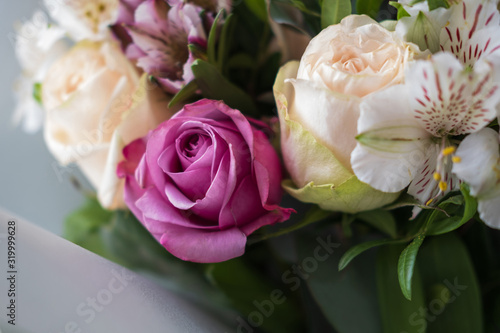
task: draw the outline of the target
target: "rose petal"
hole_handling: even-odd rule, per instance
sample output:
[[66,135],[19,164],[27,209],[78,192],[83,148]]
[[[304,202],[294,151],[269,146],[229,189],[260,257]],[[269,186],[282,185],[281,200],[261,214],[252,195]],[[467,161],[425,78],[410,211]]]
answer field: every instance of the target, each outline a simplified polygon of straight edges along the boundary
[[220,262],[234,258],[243,255],[246,243],[246,235],[237,228],[233,228],[222,231],[213,232],[171,225],[165,229],[160,241],[161,243],[169,252],[183,260],[204,263]]
[[[142,213],[141,215],[148,221],[148,230],[152,230],[162,224],[168,223],[191,228],[212,229],[219,227],[213,225],[213,223],[196,216],[192,212],[180,210],[173,207],[171,203],[165,200],[163,196],[154,187],[146,190],[142,196],[137,200],[135,204]],[[141,216],[137,217],[142,221]]]

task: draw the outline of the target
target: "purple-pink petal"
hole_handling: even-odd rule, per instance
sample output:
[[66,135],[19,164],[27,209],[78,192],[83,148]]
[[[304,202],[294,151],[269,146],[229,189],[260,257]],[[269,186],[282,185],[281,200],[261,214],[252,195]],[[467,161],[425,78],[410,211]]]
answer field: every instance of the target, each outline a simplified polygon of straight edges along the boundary
[[117,173],[125,180],[125,201],[136,216],[166,249],[181,259],[202,262],[218,262],[243,254],[247,236],[260,227],[287,220],[294,209],[280,208],[281,190],[281,166],[277,155],[263,130],[270,130],[264,123],[251,120],[219,101],[203,100],[186,106],[169,120],[163,123],[145,139],[135,141],[124,149],[125,162],[121,163]]
[[218,262],[228,260],[243,255],[247,239],[245,234],[237,228],[233,228],[221,231],[214,232],[197,229],[187,228],[176,226],[171,226],[162,236],[160,242],[169,252],[183,260],[204,263]]
[[137,66],[156,78],[162,88],[168,93],[175,94],[184,86],[195,78],[190,67],[196,59],[189,49],[188,44],[196,44],[198,48],[205,49],[207,45],[207,32],[203,22],[202,15],[210,15],[209,13],[203,14],[203,8],[191,4],[182,2],[170,4],[164,0],[146,0],[139,3],[122,3],[120,9],[120,17],[115,30],[119,31],[123,26],[131,40],[126,40],[121,36],[117,36],[123,43],[126,54],[130,59],[136,61]]

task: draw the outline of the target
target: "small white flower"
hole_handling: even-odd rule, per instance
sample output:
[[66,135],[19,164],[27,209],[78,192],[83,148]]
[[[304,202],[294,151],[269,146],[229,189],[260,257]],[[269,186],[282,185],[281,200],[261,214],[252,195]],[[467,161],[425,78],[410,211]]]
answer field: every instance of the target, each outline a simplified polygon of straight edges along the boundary
[[481,219],[488,225],[493,228],[500,229],[500,164],[499,137],[497,132],[489,128],[485,128],[478,132],[467,136],[460,144],[455,155],[462,161],[453,165],[452,171],[461,179],[469,184],[470,188],[470,193],[478,199],[478,209]]
[[52,18],[62,27],[67,31],[71,38],[77,41],[87,39],[95,41],[108,39],[110,35],[108,27],[116,22],[118,16],[119,4],[119,0],[43,0]]
[[16,55],[22,70],[22,74],[17,80],[15,84],[14,89],[17,99],[17,106],[13,117],[13,121],[15,125],[22,123],[23,129],[27,132],[32,133],[37,131],[41,126],[43,118],[43,110],[34,96],[38,93],[35,90],[35,85],[43,81],[51,64],[67,51],[67,47],[62,39],[65,33],[64,30],[54,25],[49,24],[47,16],[42,11],[36,11],[31,20],[24,23],[16,33],[15,48]]
[[427,61],[418,61],[407,70],[405,84],[394,86],[370,96],[361,104],[361,113],[358,123],[358,143],[352,155],[351,161],[353,169],[358,178],[375,188],[387,192],[399,191],[410,185],[407,192],[423,203],[429,204],[439,195],[458,188],[459,182],[451,173],[455,148],[453,136],[477,132],[491,122],[496,116],[496,106],[500,100],[499,83],[494,81],[491,73],[493,65],[486,61],[480,62],[473,70],[466,68],[451,53],[439,53]]
[[17,104],[12,119],[13,124],[16,126],[21,125],[23,130],[28,133],[35,133],[40,129],[43,123],[44,112],[43,109],[33,96],[34,92],[34,81],[30,78],[23,75],[17,79],[14,86],[14,90],[17,101]]

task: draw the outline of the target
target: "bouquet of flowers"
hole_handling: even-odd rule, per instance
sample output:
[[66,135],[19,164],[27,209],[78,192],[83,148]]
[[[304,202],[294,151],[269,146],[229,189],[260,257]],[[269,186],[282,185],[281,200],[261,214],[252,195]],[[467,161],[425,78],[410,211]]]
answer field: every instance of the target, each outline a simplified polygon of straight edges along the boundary
[[[43,128],[45,142],[58,163],[55,169],[60,174],[77,165],[93,189],[82,189],[88,203],[66,219],[65,238],[125,266],[152,274],[170,288],[212,308],[240,332],[500,332],[500,228],[500,158],[498,117],[500,110],[500,16],[498,0],[352,0],[44,0],[46,11],[38,11],[18,29],[16,52],[23,71],[15,86],[19,104],[14,117],[29,133]],[[223,317],[221,309],[232,309],[234,315]]]

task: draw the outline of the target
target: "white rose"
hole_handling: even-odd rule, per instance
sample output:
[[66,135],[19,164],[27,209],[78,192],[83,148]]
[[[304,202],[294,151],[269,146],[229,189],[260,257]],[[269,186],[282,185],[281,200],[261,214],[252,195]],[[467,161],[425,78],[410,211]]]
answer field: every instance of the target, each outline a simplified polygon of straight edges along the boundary
[[343,19],[341,23],[325,29],[311,41],[300,62],[290,62],[281,69],[274,88],[280,116],[282,149],[285,164],[294,183],[284,183],[287,191],[300,200],[317,203],[325,209],[353,212],[377,208],[392,201],[397,197],[397,193],[385,193],[377,191],[358,180],[354,175],[350,164],[351,154],[356,145],[357,123],[359,116],[359,106],[364,97],[372,93],[402,82],[404,78],[404,70],[408,62],[412,60],[418,48],[397,38],[396,34],[387,30],[375,21],[366,16],[351,15]]
[[123,54],[118,45],[113,43],[98,43],[85,41],[79,43],[52,66],[42,85],[42,97],[43,105],[46,110],[45,131],[44,136],[49,149],[61,164],[76,163],[97,190],[98,198],[103,206],[110,209],[125,207],[122,196],[123,182],[116,177],[116,167],[122,156],[123,147],[135,139],[144,136],[161,122],[169,118],[173,111],[168,109],[169,98],[162,93],[160,89],[148,82],[146,75],[140,78],[135,68]]

